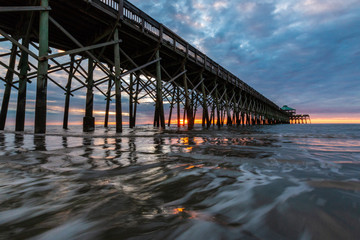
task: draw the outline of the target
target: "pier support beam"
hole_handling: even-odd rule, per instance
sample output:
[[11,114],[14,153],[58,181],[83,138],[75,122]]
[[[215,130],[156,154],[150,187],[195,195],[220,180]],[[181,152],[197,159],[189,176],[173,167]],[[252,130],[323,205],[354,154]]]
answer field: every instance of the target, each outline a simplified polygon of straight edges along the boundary
[[241,125],[241,119],[240,110],[240,106],[242,102],[242,97],[240,92],[240,95],[238,100],[237,102],[235,97],[234,101],[235,111],[235,122],[237,127]]
[[137,108],[138,102],[139,93],[140,81],[141,81],[140,76],[137,75],[136,78],[136,86],[134,102],[133,115],[133,122],[132,124],[134,128],[136,125]]
[[227,126],[232,126],[232,122],[230,110],[230,106],[228,94],[226,87],[225,89],[225,107],[227,119]]
[[[136,74],[130,74],[129,93],[129,128],[134,128],[136,125],[136,115],[137,109],[138,95],[139,91],[140,79],[138,75]],[[134,88],[136,84],[136,88],[134,93]],[[136,79],[136,81],[133,80]]]
[[201,71],[200,76],[200,81],[202,81],[201,85],[202,89],[202,93],[203,97],[202,102],[203,113],[202,120],[202,126],[205,127],[209,128],[211,124],[209,118],[208,107],[207,103],[208,99],[205,89],[205,85],[203,79],[203,74]]
[[85,116],[83,119],[83,131],[86,132],[91,132],[95,130],[95,119],[93,116],[93,106],[94,98],[93,89],[94,83],[93,79],[94,63],[92,58],[88,58],[88,70],[87,85],[86,104]]
[[172,126],[171,125],[172,116],[173,110],[175,104],[176,94],[176,88],[177,87],[173,86],[173,93],[171,97],[172,97],[172,100],[170,105],[170,109],[168,123],[168,127]]
[[[216,88],[215,93],[215,103],[216,107],[217,119],[216,124],[220,130],[221,126],[221,119],[219,105],[219,97],[218,88]],[[214,114],[214,122],[215,120],[215,112]],[[215,84],[216,86],[216,81]]]
[[[162,84],[161,69],[161,65],[160,61],[157,61],[156,66],[156,101],[154,125],[157,127],[161,127],[161,128],[165,129],[165,120],[163,104],[162,89]],[[160,52],[161,51],[157,50],[156,55],[156,59],[159,59],[160,57]]]
[[[120,50],[119,43],[118,43],[114,45],[114,49],[115,75],[115,89],[116,109],[116,132],[118,133],[122,132],[122,116],[121,95],[121,81],[120,76],[121,72],[120,67]],[[119,37],[118,30],[116,27],[114,34],[114,39],[115,41],[119,41]]]
[[214,102],[211,106],[210,121],[210,123],[213,127],[215,124],[215,117],[214,119],[215,111],[215,106]]
[[6,85],[3,97],[0,116],[0,130],[4,130],[7,116],[8,108],[11,92],[12,85],[14,72],[12,71],[15,67],[17,48],[17,47],[14,43],[12,46],[10,58],[9,63],[9,68],[7,72],[5,77]]
[[[111,96],[111,92],[113,77],[110,75],[109,74],[108,87],[106,95],[106,107],[105,112],[104,127],[106,128],[108,127],[109,117],[110,106]],[[113,73],[113,68],[110,66],[109,65],[110,72]]]
[[[19,65],[20,72],[19,79],[18,98],[17,102],[16,117],[15,130],[18,131],[24,131],[25,123],[26,101],[26,96],[28,76],[28,71],[30,70],[29,65],[29,51],[25,51],[28,50],[30,41],[30,35],[33,22],[33,13],[30,13],[29,22],[27,28],[25,37],[23,37],[22,42],[22,48],[20,60]],[[39,77],[39,73],[38,71],[38,75]]]
[[176,87],[177,95],[177,124],[179,129],[181,126],[181,115],[180,100],[180,92],[179,87]]
[[74,57],[75,56],[71,55],[70,69],[69,72],[68,81],[66,87],[66,92],[65,105],[64,112],[63,125],[63,129],[68,129],[68,122],[69,112],[70,102],[71,88],[72,80],[74,73]]
[[245,114],[242,110],[241,115],[241,124],[244,128],[245,124]]
[[[36,97],[35,118],[35,133],[46,133],[46,118],[47,96],[47,79],[48,63],[48,59],[43,57],[45,57],[48,55],[49,45],[48,38],[49,40],[49,11],[40,11],[39,30],[39,57],[43,59],[38,61],[38,66],[37,89]],[[49,4],[48,5],[48,0],[41,0],[41,7],[48,8]]]
[[133,108],[134,86],[134,75],[132,72],[130,75],[129,92],[129,128],[134,128],[133,122],[134,116],[133,112]]
[[[188,130],[192,130],[194,126],[193,115],[192,107],[190,102],[190,98],[188,88],[188,83],[187,76],[186,72],[183,76],[183,80],[185,97],[185,111],[187,116]],[[185,71],[185,63],[183,63],[183,71]]]

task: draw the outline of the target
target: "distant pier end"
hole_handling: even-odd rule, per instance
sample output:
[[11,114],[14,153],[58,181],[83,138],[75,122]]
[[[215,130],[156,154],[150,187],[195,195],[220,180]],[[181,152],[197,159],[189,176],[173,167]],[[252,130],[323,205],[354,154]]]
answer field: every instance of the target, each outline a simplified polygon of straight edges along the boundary
[[281,109],[286,112],[289,116],[290,122],[290,124],[311,124],[311,119],[309,114],[296,114],[296,109],[291,108],[286,105],[284,105]]

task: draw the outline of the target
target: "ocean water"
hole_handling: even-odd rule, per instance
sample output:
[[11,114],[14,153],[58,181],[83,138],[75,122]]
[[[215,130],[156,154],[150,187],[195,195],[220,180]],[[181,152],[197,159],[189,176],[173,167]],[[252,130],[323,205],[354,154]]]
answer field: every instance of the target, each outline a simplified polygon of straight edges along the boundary
[[46,136],[32,134],[31,130],[22,134],[9,131],[0,132],[0,239],[175,239],[300,239],[360,239],[360,125],[277,125],[203,130],[200,126],[192,131],[174,128],[163,131],[147,126],[141,126],[133,130],[125,129],[124,134],[115,134],[113,129],[98,129],[92,134],[84,134],[76,127],[68,131],[57,128],[50,128]]

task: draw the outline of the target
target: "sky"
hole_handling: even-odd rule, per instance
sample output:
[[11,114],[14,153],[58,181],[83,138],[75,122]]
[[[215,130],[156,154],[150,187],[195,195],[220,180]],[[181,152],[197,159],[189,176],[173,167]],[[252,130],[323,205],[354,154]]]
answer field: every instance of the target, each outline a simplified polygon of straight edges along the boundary
[[314,122],[355,122],[360,123],[360,0],[255,0],[250,1],[242,0],[179,0],[175,1],[165,0],[131,0],[132,3],[160,22],[167,26],[248,84],[280,106],[287,105],[297,109],[298,113],[310,113]]
[[[313,123],[360,123],[360,0],[264,0],[260,1],[230,0],[217,1],[213,0],[131,0],[129,1],[175,32],[187,41],[281,107],[287,105],[297,109],[297,113],[310,113]],[[48,123],[59,124],[62,120],[64,96],[53,84],[49,83],[48,104]],[[80,124],[84,115],[85,99],[85,89],[78,91],[71,101],[70,121],[74,124]],[[138,123],[152,123],[154,104],[146,101],[139,105]],[[28,86],[27,114],[26,121],[28,125],[33,124],[36,80]],[[103,118],[105,106],[104,96],[95,91],[95,116],[100,123]],[[16,93],[11,96],[8,126],[14,123],[16,104]],[[50,75],[65,86],[67,79],[63,72]],[[0,54],[10,51],[8,43],[0,43]],[[128,110],[127,103],[128,97],[123,95],[125,122]],[[0,101],[2,100],[4,85],[0,82]],[[0,76],[4,76],[6,70],[0,67]],[[0,58],[2,62],[7,62],[8,58]],[[115,121],[113,112],[110,121]],[[102,77],[99,72],[97,78]]]

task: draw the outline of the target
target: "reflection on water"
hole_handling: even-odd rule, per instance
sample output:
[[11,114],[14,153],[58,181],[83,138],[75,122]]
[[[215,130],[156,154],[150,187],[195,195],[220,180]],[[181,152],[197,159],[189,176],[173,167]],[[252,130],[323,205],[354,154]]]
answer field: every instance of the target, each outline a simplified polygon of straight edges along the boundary
[[224,239],[360,239],[360,208],[360,183],[359,179],[360,161],[360,136],[355,134],[360,128],[355,125],[323,126],[310,125],[306,126],[274,126],[206,131],[199,128],[190,132],[175,129],[162,132],[146,127],[130,130],[118,136],[107,130],[99,130],[93,134],[68,133],[53,128],[47,136],[0,131],[0,239]]

